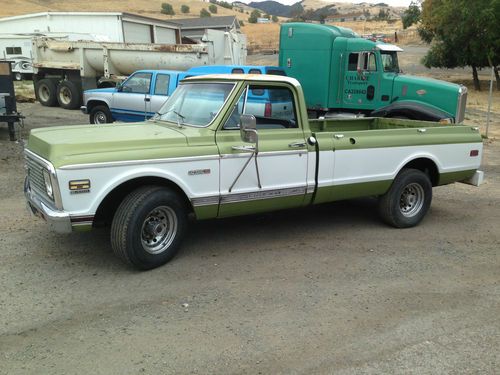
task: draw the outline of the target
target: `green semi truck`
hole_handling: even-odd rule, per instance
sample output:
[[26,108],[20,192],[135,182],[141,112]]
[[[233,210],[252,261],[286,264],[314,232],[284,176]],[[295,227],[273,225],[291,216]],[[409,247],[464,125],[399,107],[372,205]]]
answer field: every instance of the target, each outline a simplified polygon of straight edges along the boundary
[[411,76],[402,74],[398,62],[398,53],[403,50],[397,46],[381,42],[375,42],[360,37],[350,29],[334,26],[303,23],[286,23],[281,26],[280,39],[279,63],[288,76],[298,79],[303,88],[310,117],[351,117],[358,116],[403,118],[417,120],[459,123],[463,121],[467,97],[467,87],[429,78]]

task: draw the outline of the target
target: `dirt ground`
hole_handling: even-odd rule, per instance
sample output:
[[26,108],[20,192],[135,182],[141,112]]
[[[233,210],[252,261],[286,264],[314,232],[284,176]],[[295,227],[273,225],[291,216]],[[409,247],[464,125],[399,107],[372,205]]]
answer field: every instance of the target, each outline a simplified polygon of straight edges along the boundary
[[[500,142],[500,112],[496,112],[482,163],[487,181],[479,188],[458,183],[434,189],[433,203],[426,219],[416,228],[397,231],[379,222],[374,199],[363,199],[264,215],[193,223],[179,256],[165,266],[149,272],[135,272],[122,264],[111,254],[108,230],[62,235],[49,232],[45,224],[28,216],[22,192],[23,170],[22,143],[8,142],[7,126],[0,126],[0,374],[398,374],[496,374],[500,365]],[[30,129],[52,125],[87,123],[87,118],[78,111],[42,107],[36,103],[20,103],[19,108],[26,117],[24,137]],[[466,115],[472,123],[484,124],[484,112],[473,110]]]

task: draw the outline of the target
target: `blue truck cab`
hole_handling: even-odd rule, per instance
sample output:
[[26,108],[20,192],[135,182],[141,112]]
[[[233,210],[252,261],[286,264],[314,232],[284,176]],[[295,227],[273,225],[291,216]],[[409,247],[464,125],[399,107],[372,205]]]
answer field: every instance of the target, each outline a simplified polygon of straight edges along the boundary
[[90,124],[110,123],[116,121],[131,122],[138,121],[142,121],[151,117],[158,111],[166,100],[176,88],[181,80],[187,77],[187,73],[182,71],[164,70],[139,70],[130,75],[125,81],[116,87],[99,89],[87,90],[84,93],[84,105],[80,108],[84,113],[89,114]]
[[[89,122],[92,124],[111,123],[115,121],[130,122],[142,121],[151,118],[161,107],[177,87],[182,79],[194,76],[213,74],[263,74],[286,75],[283,68],[271,66],[246,66],[232,65],[210,66],[206,65],[192,68],[186,71],[162,70],[140,70],[133,73],[122,83],[116,87],[99,89],[87,90],[84,93],[82,112],[89,115]],[[275,104],[271,104],[271,99],[265,90],[253,90],[249,95],[249,99],[253,98],[252,102],[261,105],[264,112],[271,113]],[[275,111],[279,111],[276,106]]]

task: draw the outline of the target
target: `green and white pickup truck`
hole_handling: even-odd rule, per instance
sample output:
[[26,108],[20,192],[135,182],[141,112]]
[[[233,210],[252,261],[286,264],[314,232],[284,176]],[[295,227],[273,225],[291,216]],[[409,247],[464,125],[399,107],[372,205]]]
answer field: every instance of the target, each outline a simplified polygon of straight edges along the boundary
[[[482,153],[482,139],[477,127],[381,118],[309,120],[301,86],[294,78],[264,75],[214,75],[189,78],[183,82],[154,118],[145,123],[133,123],[56,127],[32,130],[26,150],[27,172],[25,194],[31,212],[42,217],[58,232],[89,229],[100,225],[111,224],[111,244],[116,254],[126,262],[140,269],[150,269],[164,264],[174,256],[188,230],[188,215],[192,215],[197,219],[217,218],[298,207],[364,196],[378,196],[381,218],[394,227],[411,227],[421,222],[431,204],[432,187],[462,181],[479,186],[484,176],[479,169]],[[251,100],[263,94],[275,102],[265,111]]]

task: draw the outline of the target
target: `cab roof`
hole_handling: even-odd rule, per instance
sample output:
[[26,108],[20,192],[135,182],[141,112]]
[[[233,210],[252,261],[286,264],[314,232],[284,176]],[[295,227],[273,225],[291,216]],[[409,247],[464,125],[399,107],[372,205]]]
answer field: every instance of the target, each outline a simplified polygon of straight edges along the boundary
[[274,82],[284,82],[296,87],[300,87],[300,83],[295,79],[290,77],[285,76],[262,74],[209,74],[211,75],[196,76],[190,77],[185,79],[184,81],[192,81],[215,80],[240,81]]

